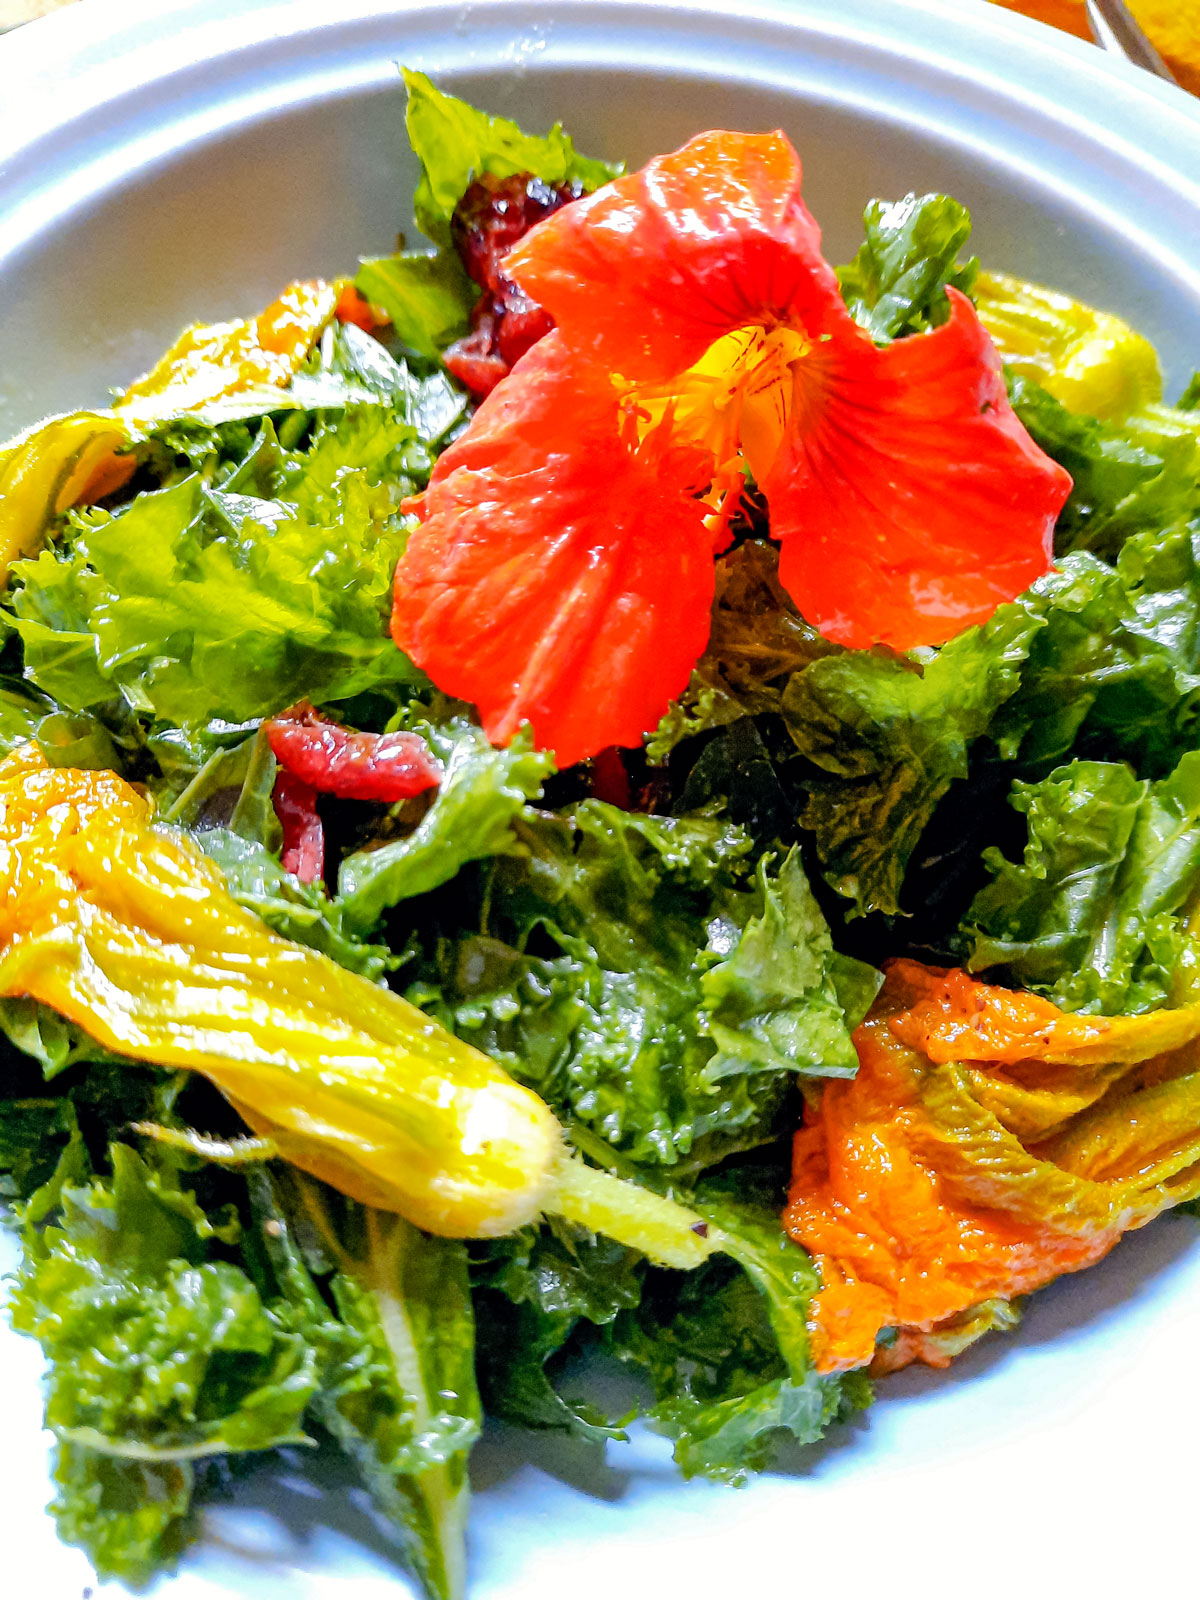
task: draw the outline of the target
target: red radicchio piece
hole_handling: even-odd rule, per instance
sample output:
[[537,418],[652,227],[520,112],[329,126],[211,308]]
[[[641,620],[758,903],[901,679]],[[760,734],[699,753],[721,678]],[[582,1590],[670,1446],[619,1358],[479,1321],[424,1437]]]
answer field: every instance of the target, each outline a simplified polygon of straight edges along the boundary
[[597,752],[592,762],[592,794],[594,798],[627,811],[632,809],[632,791],[629,776],[619,749],[614,746],[609,746]]
[[306,883],[311,883],[323,877],[324,849],[323,827],[316,809],[316,789],[285,770],[278,774],[272,793],[272,803],[283,832],[282,864],[284,869]]
[[485,173],[471,184],[456,209],[451,222],[452,237],[468,275],[483,291],[471,315],[471,333],[448,348],[443,359],[448,370],[478,398],[488,394],[533,344],[553,328],[553,319],[522,289],[500,270],[500,261],[534,224],[583,195],[581,184],[554,186],[528,173],[501,178]]
[[407,799],[439,784],[443,771],[423,739],[407,731],[379,734],[348,730],[302,702],[266,724],[267,738],[282,770],[317,792],[348,799],[390,803]]

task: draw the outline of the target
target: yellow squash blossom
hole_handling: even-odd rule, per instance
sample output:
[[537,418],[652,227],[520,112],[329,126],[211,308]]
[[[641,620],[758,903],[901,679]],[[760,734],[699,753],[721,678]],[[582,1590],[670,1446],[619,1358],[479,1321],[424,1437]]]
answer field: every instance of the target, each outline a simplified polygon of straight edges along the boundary
[[334,314],[340,293],[335,285],[317,280],[293,283],[257,317],[211,325],[197,325],[185,331],[148,374],[127,389],[115,409],[138,422],[156,420],[185,411],[193,411],[242,391],[286,386]]
[[688,1209],[570,1158],[554,1113],[489,1057],[458,1039],[401,997],[276,934],[234,901],[222,875],[187,836],[154,821],[151,802],[113,772],[53,768],[29,744],[0,762],[0,995],[32,997],[74,1021],[113,1052],[206,1075],[278,1154],[365,1204],[400,1214],[429,1231],[449,1236],[492,1236],[516,1229],[548,1209],[623,1240],[669,1266],[692,1267],[720,1243]]
[[136,468],[136,457],[128,452],[145,426],[188,410],[197,412],[238,395],[286,387],[335,313],[339,289],[320,281],[293,283],[255,319],[190,328],[148,374],[130,387],[111,409],[79,412],[42,422],[0,452],[0,584],[12,562],[37,552],[55,518],[77,505],[89,504],[122,487]]
[[1116,316],[1092,308],[1055,291],[1000,273],[982,272],[973,287],[979,315],[1010,370],[1039,383],[1070,410],[1115,421],[1141,411],[1161,399],[1162,387],[1156,352],[1150,342]]

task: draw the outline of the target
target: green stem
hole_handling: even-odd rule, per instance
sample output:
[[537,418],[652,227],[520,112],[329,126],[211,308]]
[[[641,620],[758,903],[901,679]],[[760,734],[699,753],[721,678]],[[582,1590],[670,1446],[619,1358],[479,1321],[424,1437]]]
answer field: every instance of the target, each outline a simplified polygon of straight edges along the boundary
[[[404,1254],[403,1240],[412,1226],[401,1218],[367,1208],[366,1214],[369,1246],[367,1261],[362,1264],[362,1280],[374,1299],[380,1323],[400,1385],[412,1401],[414,1434],[419,1436],[429,1428],[431,1417],[426,1381],[414,1328],[402,1299],[394,1292],[395,1276],[377,1270],[382,1263],[396,1259]],[[437,1547],[443,1563],[439,1592],[449,1600],[463,1600],[466,1583],[465,1538],[470,1489],[464,1472],[460,1479],[448,1462],[427,1467],[413,1478],[416,1490],[425,1503],[432,1527],[437,1531]]]
[[[186,1462],[230,1454],[230,1445],[222,1439],[177,1446],[157,1446],[110,1436],[90,1427],[56,1428],[56,1436],[59,1441],[74,1444],[115,1458],[147,1462]],[[248,1453],[256,1449],[269,1450],[284,1444],[316,1448],[318,1442],[304,1433],[297,1433],[287,1438],[272,1438],[269,1443],[261,1445],[238,1445],[238,1453]]]
[[722,1236],[695,1212],[675,1201],[603,1171],[588,1166],[574,1157],[561,1162],[546,1209],[597,1233],[601,1233],[644,1253],[657,1264],[683,1270],[693,1269],[722,1246]]

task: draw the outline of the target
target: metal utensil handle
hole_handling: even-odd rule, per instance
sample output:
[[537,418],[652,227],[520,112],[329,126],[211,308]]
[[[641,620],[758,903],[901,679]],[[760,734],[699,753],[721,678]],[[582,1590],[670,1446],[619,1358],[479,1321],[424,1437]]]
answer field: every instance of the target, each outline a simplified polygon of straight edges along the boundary
[[1087,0],[1089,26],[1097,43],[1107,50],[1120,55],[1169,82],[1177,83],[1175,77],[1129,11],[1123,0]]

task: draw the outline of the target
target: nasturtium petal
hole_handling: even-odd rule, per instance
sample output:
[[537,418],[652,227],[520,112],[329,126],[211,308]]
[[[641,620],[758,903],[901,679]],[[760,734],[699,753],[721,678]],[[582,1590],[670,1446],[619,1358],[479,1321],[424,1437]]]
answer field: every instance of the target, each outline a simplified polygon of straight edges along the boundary
[[396,571],[392,637],[445,691],[476,703],[492,741],[507,744],[524,721],[563,767],[607,745],[636,745],[682,688],[706,638],[714,579],[711,549],[700,506],[650,460],[631,450],[618,431],[618,401],[610,386],[593,380],[553,333],[533,349],[479,410],[472,428],[439,461],[423,503],[424,525],[413,533]]
[[1071,488],[1069,475],[1036,447],[1009,406],[997,354],[966,296],[947,282],[949,317],[940,328],[878,348],[848,311],[800,193],[800,160],[784,135],[709,132],[543,220],[506,255],[503,269],[555,319],[556,329],[518,367],[436,469],[422,506],[426,524],[398,567],[393,637],[445,690],[477,702],[489,735],[504,742],[525,719],[562,765],[647,734],[685,682],[704,642],[713,580],[701,574],[696,529],[703,494],[717,549],[747,474],[765,494],[781,551],[779,578],[809,622],[837,644],[905,648],[943,643],[1012,599],[1049,569],[1054,521]]
[[797,368],[791,430],[764,486],[771,510],[773,536],[781,540],[780,578],[804,614],[825,636],[855,648],[883,642],[902,648],[939,643],[992,615],[997,606],[1022,592],[1049,567],[1055,518],[1070,490],[1070,478],[1035,446],[1008,405],[998,357],[967,299],[951,287],[952,315],[944,327],[879,348],[853,328],[818,344]]
[[835,274],[820,253],[820,231],[800,196],[801,170],[798,155],[782,132],[757,135],[712,130],[553,215],[530,231],[505,259],[505,271],[553,316],[567,344],[608,370],[637,381],[663,381],[689,367],[721,336],[746,325],[790,321],[819,336],[827,316],[842,305]]

